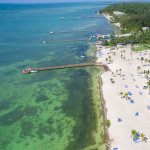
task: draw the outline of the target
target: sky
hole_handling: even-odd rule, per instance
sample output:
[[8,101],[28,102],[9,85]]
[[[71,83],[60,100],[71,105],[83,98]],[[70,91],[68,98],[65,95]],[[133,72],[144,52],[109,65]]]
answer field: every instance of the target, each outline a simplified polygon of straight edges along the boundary
[[[68,2],[82,2],[93,1],[91,0],[0,0],[0,3],[42,3],[57,2],[65,2],[63,1]],[[125,1],[123,2],[128,1],[137,1],[135,0],[110,0],[113,1]],[[93,0],[96,1],[106,1],[104,0]],[[150,1],[150,0],[146,0],[146,1]],[[105,0],[107,1],[109,0]],[[136,0],[138,1],[140,0]]]

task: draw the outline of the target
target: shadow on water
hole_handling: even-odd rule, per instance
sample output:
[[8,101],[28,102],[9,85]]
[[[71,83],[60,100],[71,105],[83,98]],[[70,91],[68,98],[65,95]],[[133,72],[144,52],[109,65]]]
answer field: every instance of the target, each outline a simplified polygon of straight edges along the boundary
[[[92,134],[94,130],[95,132],[96,126],[96,114],[94,110],[94,106],[92,102],[92,95],[91,90],[86,87],[89,87],[89,83],[88,79],[90,78],[90,74],[84,70],[79,70],[75,72],[73,76],[78,76],[78,78],[75,78],[66,84],[67,88],[70,92],[69,100],[64,103],[63,110],[67,115],[75,119],[76,121],[76,125],[73,131],[74,139],[75,140],[68,145],[67,150],[75,150],[84,148],[91,145],[95,144],[95,141],[93,136]],[[86,78],[79,78],[83,75],[84,77],[86,74]]]

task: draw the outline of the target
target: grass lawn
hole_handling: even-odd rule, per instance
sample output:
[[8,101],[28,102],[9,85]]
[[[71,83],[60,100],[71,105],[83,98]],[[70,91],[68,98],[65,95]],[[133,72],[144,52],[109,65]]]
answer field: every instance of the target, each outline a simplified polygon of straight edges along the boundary
[[148,50],[149,49],[150,51],[150,44],[135,44],[132,49],[133,51],[137,51]]

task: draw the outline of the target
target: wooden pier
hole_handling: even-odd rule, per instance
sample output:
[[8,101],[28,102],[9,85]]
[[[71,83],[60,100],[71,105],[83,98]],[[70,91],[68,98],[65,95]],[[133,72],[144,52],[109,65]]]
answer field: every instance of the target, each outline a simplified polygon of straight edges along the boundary
[[86,42],[91,41],[94,37],[95,39],[95,36],[91,36],[87,39],[74,39],[60,40],[51,40],[43,41],[43,44],[49,43],[53,43],[64,42],[79,42],[88,41]]
[[87,18],[94,19],[105,18],[102,16],[78,16],[80,17],[76,16],[78,17],[61,17],[60,19],[64,20],[65,19],[86,19]]
[[94,32],[107,31],[112,31],[112,30],[98,29],[96,30],[73,30],[59,31],[52,31],[48,33],[51,34],[70,34],[75,33],[88,32]]
[[39,68],[33,68],[29,67],[31,68],[27,68],[23,70],[22,69],[22,74],[29,74],[35,72],[41,71],[52,70],[62,69],[69,68],[75,68],[79,67],[94,66],[101,66],[107,71],[108,71],[108,67],[106,65],[99,63],[89,62],[91,63],[87,63],[75,64],[66,65],[56,66],[45,67]]
[[65,42],[78,42],[85,41],[89,41],[89,39],[71,39],[69,40],[51,40],[43,41],[43,44],[48,43],[52,43]]

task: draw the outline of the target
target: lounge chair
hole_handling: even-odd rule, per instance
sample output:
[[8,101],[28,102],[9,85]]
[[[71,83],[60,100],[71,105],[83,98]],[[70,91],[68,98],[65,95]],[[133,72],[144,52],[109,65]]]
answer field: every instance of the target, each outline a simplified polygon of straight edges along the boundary
[[118,150],[118,148],[116,147],[114,147],[113,150]]
[[133,94],[130,92],[128,92],[128,95],[131,96]]
[[139,116],[139,112],[137,112],[136,111],[135,116]]
[[150,105],[149,106],[148,104],[147,109],[150,110]]
[[139,143],[140,141],[139,137],[134,137],[133,140],[135,143]]
[[118,118],[118,122],[122,122],[123,120],[120,118]]
[[131,104],[135,103],[134,100],[130,100]]
[[139,88],[139,86],[137,85],[134,86],[137,88]]

